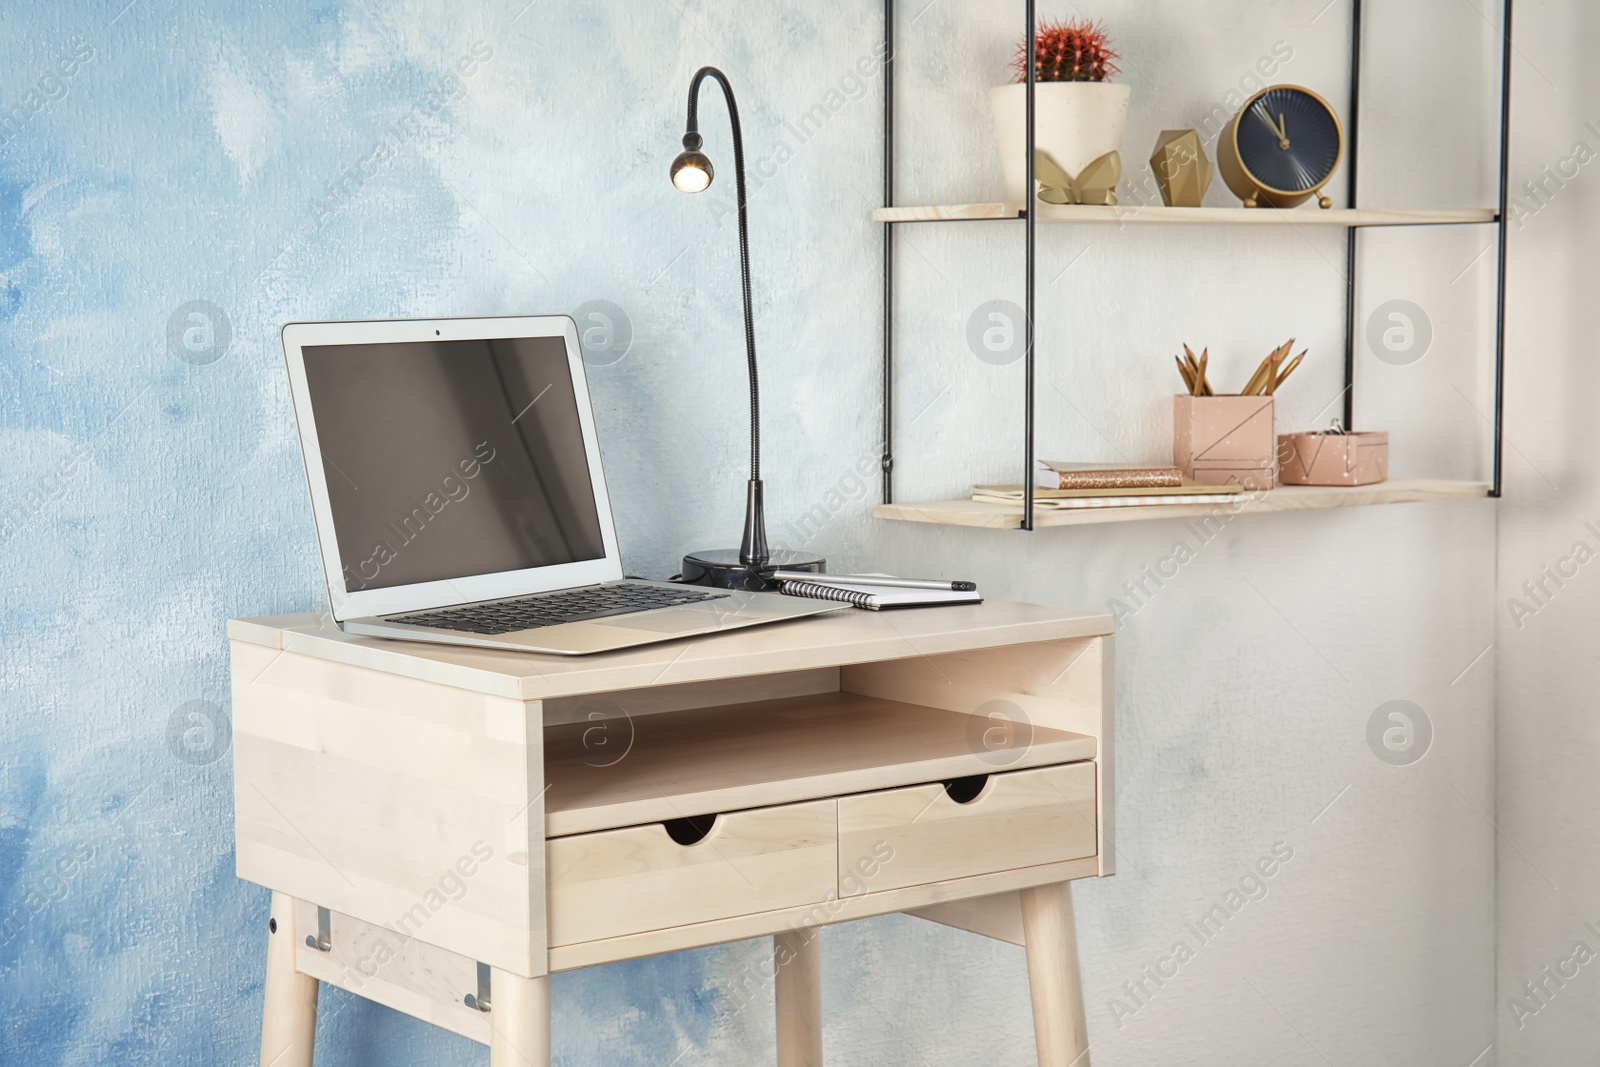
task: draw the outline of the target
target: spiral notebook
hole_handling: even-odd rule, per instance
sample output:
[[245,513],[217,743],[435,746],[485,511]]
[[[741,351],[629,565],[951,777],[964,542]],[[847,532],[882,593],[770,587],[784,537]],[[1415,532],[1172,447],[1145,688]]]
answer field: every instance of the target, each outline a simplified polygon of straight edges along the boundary
[[979,591],[936,590],[853,585],[839,582],[789,580],[781,583],[781,592],[787,595],[845,603],[864,610],[877,610],[983,602]]

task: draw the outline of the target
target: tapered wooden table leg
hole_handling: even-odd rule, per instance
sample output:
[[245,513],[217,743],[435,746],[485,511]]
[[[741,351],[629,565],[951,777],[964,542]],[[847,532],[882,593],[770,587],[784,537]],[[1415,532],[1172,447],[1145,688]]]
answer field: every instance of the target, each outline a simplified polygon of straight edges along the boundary
[[530,979],[497,969],[491,971],[491,1008],[489,1015],[491,1026],[490,1067],[549,1067],[551,1060],[550,980],[548,975]]
[[260,1060],[261,1067],[312,1067],[319,981],[297,970],[295,958],[294,898],[273,891],[271,901]]
[[777,1049],[777,1067],[823,1067],[820,940],[821,928],[807,928],[774,935]]
[[1081,981],[1070,883],[1064,882],[1020,890],[1026,952],[1039,1063],[1040,1067],[1089,1067],[1086,1017]]

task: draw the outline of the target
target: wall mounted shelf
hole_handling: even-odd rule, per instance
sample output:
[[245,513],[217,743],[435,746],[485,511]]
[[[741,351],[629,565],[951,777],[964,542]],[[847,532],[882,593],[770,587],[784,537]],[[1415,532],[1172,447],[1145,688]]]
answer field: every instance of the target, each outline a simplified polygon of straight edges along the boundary
[[[1494,209],[1318,209],[1290,210],[1235,208],[1174,208],[1157,205],[1069,206],[1040,204],[1037,222],[1106,225],[1236,225],[1357,227],[1492,224],[1499,220]],[[873,209],[872,220],[882,223],[1013,220],[1024,216],[1019,204],[973,203],[967,204],[909,206]]]
[[[1253,514],[1415,502],[1489,498],[1493,488],[1490,483],[1416,479],[1394,480],[1363,487],[1280,486],[1261,494],[1246,494],[1237,507],[1229,497],[1202,504],[1153,505],[1055,510],[1036,508],[1032,524],[1036,528],[1237,514]],[[873,515],[882,519],[1007,530],[1023,528],[1021,506],[982,503],[970,500],[875,505]]]
[[[1496,207],[1449,209],[1378,209],[1358,207],[1364,0],[1353,0],[1350,9],[1350,84],[1345,118],[1347,185],[1343,208],[1171,208],[1148,203],[1108,207],[1037,204],[1031,212],[1014,202],[898,206],[895,202],[896,0],[884,0],[883,157],[883,207],[873,209],[872,219],[883,226],[883,298],[881,456],[882,503],[873,509],[877,518],[961,526],[1016,529],[1209,515],[1215,505],[1167,505],[1068,511],[1034,509],[1036,354],[1036,232],[1039,224],[1140,225],[1226,225],[1341,228],[1345,229],[1343,427],[1356,428],[1357,307],[1360,234],[1365,228],[1487,224],[1498,227],[1493,340],[1494,384],[1491,477],[1489,483],[1434,480],[1393,481],[1366,488],[1281,487],[1251,498],[1238,513],[1329,508],[1382,503],[1501,496],[1507,251],[1505,225],[1510,208],[1509,167],[1513,0],[1500,0],[1498,194]],[[984,221],[1022,222],[1024,272],[1021,481],[1026,488],[1022,506],[990,505],[967,500],[903,504],[895,503],[895,229],[905,224]],[[1035,190],[1035,56],[1036,0],[1023,0],[1025,190]]]

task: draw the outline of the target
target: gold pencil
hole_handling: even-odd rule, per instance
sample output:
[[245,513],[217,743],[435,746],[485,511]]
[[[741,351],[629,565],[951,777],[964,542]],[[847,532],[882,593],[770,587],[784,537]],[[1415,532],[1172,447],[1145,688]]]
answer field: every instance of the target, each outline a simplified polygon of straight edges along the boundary
[[1306,350],[1292,359],[1285,368],[1277,377],[1270,392],[1274,392],[1277,387],[1282,385],[1283,383],[1301,362],[1306,354]]
[[1182,358],[1175,356],[1174,360],[1188,390],[1191,395],[1196,395],[1195,388],[1195,383],[1189,371]]

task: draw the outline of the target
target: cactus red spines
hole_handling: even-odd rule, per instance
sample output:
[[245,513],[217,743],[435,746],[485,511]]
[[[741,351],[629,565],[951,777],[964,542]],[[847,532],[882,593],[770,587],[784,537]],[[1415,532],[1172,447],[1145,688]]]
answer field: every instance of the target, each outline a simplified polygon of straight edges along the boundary
[[[1102,25],[1086,20],[1040,21],[1035,43],[1036,63],[1036,80],[1040,82],[1104,82],[1120,71],[1114,62],[1120,55],[1110,48],[1108,35]],[[1025,80],[1027,65],[1025,40],[1019,44],[1012,66],[1018,82]]]

